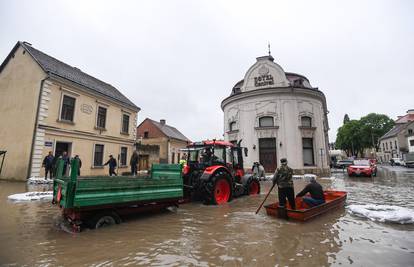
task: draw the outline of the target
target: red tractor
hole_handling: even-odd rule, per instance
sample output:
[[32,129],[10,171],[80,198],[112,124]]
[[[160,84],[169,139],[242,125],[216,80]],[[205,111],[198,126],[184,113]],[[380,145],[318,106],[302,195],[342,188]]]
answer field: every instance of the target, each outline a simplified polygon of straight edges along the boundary
[[189,144],[185,150],[187,153],[187,162],[183,170],[184,186],[184,195],[186,199],[201,200],[208,204],[222,204],[231,201],[232,198],[243,195],[260,194],[260,184],[258,178],[249,175],[245,175],[243,163],[243,151],[247,157],[247,148],[240,147],[240,142],[236,145],[226,141],[206,140],[208,141],[197,142]]

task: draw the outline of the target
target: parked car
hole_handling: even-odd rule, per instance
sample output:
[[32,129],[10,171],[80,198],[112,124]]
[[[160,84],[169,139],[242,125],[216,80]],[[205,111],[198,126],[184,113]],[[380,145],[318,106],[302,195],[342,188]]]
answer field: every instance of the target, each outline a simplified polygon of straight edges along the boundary
[[340,160],[336,162],[333,166],[335,168],[339,168],[341,169],[346,168],[351,165],[353,164],[353,160]]
[[[392,158],[392,159],[394,163],[394,165],[399,166],[401,166],[403,162],[403,160],[399,158]],[[391,160],[390,161],[391,163]]]
[[376,176],[377,172],[377,168],[375,164],[372,164],[369,160],[363,159],[361,160],[354,160],[353,164],[347,167],[347,170],[348,176],[370,176],[368,177]]
[[407,168],[411,168],[409,167],[413,168],[414,166],[414,152],[411,152],[407,154],[405,160],[405,165]]

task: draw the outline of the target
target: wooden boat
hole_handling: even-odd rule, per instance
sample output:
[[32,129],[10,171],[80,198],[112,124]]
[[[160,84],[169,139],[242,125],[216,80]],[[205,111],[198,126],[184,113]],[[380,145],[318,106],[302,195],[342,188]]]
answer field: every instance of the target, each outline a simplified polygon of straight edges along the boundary
[[[342,191],[324,190],[325,199],[325,203],[314,207],[310,207],[305,203],[303,201],[301,197],[296,197],[296,210],[292,210],[288,203],[287,206],[286,212],[288,219],[292,219],[302,221],[306,221],[317,216],[330,211],[336,209],[343,207],[347,196],[347,192]],[[282,213],[279,208],[278,202],[276,202],[265,206],[267,215],[276,217],[283,218]]]

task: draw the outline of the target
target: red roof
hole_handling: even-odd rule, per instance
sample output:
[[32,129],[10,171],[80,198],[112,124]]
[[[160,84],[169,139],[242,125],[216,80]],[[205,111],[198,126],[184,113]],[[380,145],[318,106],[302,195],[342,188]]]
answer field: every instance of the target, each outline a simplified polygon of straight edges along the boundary
[[407,114],[399,118],[395,121],[396,124],[405,123],[412,121],[414,121],[414,114],[410,113],[408,114]]

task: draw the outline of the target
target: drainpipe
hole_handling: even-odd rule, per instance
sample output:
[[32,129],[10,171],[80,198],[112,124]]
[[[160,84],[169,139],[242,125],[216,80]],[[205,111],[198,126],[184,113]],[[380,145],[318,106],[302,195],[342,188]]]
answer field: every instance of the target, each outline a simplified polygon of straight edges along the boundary
[[32,158],[34,150],[35,141],[37,128],[38,126],[38,118],[40,110],[41,99],[43,91],[43,85],[46,80],[49,79],[49,76],[48,76],[41,80],[40,87],[40,91],[38,99],[38,103],[36,112],[35,123],[33,131],[32,142],[30,155],[29,162],[29,167],[27,173],[27,180],[30,176],[32,167]]

